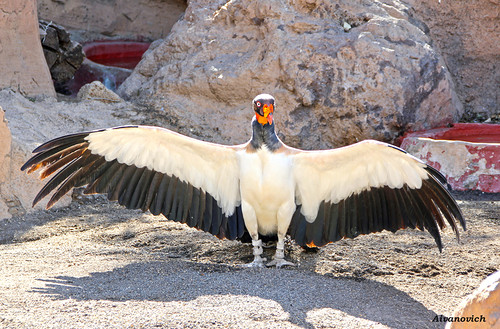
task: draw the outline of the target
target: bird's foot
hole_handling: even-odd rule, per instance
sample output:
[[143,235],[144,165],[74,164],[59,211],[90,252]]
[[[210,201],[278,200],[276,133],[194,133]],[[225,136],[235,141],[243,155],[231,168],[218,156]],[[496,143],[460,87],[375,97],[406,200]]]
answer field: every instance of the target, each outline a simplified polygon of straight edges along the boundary
[[243,265],[245,267],[252,268],[256,267],[259,268],[263,268],[265,267],[264,262],[268,259],[264,258],[260,257],[261,256],[256,256],[252,262],[247,264]]
[[267,267],[276,266],[276,268],[280,268],[284,266],[296,266],[296,264],[288,261],[283,258],[274,258],[272,261],[266,264]]

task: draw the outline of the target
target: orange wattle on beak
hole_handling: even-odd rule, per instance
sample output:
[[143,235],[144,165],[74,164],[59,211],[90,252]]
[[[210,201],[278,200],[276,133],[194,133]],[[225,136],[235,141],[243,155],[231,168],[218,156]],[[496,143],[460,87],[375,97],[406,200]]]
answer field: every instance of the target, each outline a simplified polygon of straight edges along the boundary
[[273,121],[273,105],[271,104],[264,104],[263,109],[263,113],[264,115],[262,116],[258,113],[256,113],[256,115],[257,121],[263,125],[267,124],[267,123],[271,125]]

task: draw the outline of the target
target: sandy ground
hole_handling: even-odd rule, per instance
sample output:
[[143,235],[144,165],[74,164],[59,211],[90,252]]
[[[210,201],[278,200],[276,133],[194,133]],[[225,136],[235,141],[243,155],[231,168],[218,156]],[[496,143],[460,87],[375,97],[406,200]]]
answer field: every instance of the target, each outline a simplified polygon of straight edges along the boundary
[[[208,234],[151,215],[125,209],[98,196],[80,198],[68,207],[50,211],[41,211],[0,222],[0,328],[211,328],[218,327],[251,328],[443,328],[444,323],[431,323],[434,316],[441,314],[449,316],[465,295],[471,293],[485,277],[500,268],[500,195],[455,194],[467,220],[468,230],[461,233],[461,242],[457,243],[449,227],[443,234],[444,250],[440,254],[429,234],[417,231],[373,234],[329,245],[316,252],[304,251],[292,243],[287,244],[287,257],[298,264],[296,268],[274,269],[250,269],[240,266],[252,259],[252,246],[230,241],[220,241]],[[270,256],[275,248],[264,251]]]

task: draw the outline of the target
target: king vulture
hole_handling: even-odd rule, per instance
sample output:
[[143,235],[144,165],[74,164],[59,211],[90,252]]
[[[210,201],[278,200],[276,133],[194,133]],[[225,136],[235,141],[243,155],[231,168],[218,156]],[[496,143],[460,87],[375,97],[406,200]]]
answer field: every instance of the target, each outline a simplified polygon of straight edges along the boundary
[[246,144],[226,146],[193,139],[163,128],[148,126],[126,126],[73,134],[53,139],[36,148],[33,156],[20,168],[29,172],[41,169],[40,178],[43,179],[55,173],[34,199],[33,205],[55,190],[47,205],[47,210],[73,187],[86,186],[84,193],[105,193],[109,200],[116,200],[126,208],[148,210],[155,215],[162,214],[168,218],[210,233],[222,239],[240,239],[247,231],[252,240],[254,259],[250,266],[263,266],[261,236],[274,235],[278,239],[274,258],[266,265],[273,266],[294,265],[284,259],[284,239],[287,234],[301,246],[318,247],[342,239],[384,230],[395,231],[406,228],[426,229],[433,237],[440,251],[442,246],[439,230],[448,222],[458,237],[457,220],[465,230],[465,221],[458,206],[445,187],[446,180],[439,172],[398,148],[382,142],[367,140],[348,146],[330,150],[304,151],[286,146],[276,135],[273,117],[276,102],[270,94],[260,94],[253,101],[252,137]]

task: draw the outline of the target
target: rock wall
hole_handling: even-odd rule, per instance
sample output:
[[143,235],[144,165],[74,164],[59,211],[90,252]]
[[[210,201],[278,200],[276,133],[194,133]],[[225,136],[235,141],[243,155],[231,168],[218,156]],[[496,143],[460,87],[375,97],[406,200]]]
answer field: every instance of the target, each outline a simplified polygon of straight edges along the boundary
[[443,56],[455,82],[457,92],[466,112],[466,119],[477,119],[481,121],[496,114],[500,115],[500,66],[500,0],[474,0],[466,1],[444,0],[406,0],[415,10],[415,15],[425,22],[429,29],[429,34],[434,41],[433,46],[437,48]]
[[179,18],[186,8],[186,0],[109,0],[105,1],[85,0],[67,0],[63,1],[47,0],[38,0],[38,9],[40,18],[58,23],[69,29],[83,30],[87,33],[98,33],[107,37],[114,36],[120,36],[126,38],[139,39],[143,37],[151,40],[165,37],[169,32],[172,26]]
[[[31,145],[25,142],[33,137],[37,132],[26,130],[17,130],[16,123],[19,113],[13,113],[17,110],[24,113],[23,109],[15,108],[10,102],[5,102],[2,96],[7,95],[18,95],[17,100],[21,100],[21,103],[30,102],[18,94],[5,90],[0,92],[0,103],[3,104],[3,108],[13,120],[7,120],[5,112],[0,107],[0,220],[6,218],[22,215],[31,209],[31,203],[38,190],[42,188],[43,184],[34,177],[28,177],[20,171],[22,164],[28,159],[31,154]],[[61,205],[68,205],[70,198],[66,197],[62,200]],[[40,209],[44,207],[46,203],[42,203],[35,208]],[[42,121],[36,120],[30,123],[32,124]],[[13,127],[12,133],[9,127]]]
[[198,0],[189,2],[184,18],[177,23],[168,37],[153,44],[133,73],[118,90],[122,96],[135,99],[158,109],[162,108],[181,126],[188,126],[197,131],[202,131],[203,138],[226,143],[243,142],[249,138],[249,121],[252,115],[250,100],[257,94],[264,92],[273,94],[277,100],[276,120],[279,133],[286,143],[303,148],[323,148],[343,145],[368,138],[390,141],[406,130],[424,129],[457,121],[462,113],[462,107],[454,92],[450,75],[441,57],[433,48],[431,39],[425,32],[425,25],[412,16],[410,8],[399,1],[374,2],[366,0],[344,1],[315,0],[281,1],[218,1]]
[[10,87],[27,95],[44,95],[55,96],[55,92],[51,77],[43,53],[39,37],[38,21],[36,7],[36,0],[0,0],[0,88]]
[[[9,129],[7,125],[7,121],[5,118],[5,114],[2,108],[0,106],[0,195],[4,195],[2,191],[3,183],[8,179],[10,168],[10,162],[11,140],[11,134]],[[0,198],[0,218],[7,216],[9,209],[4,198]]]

